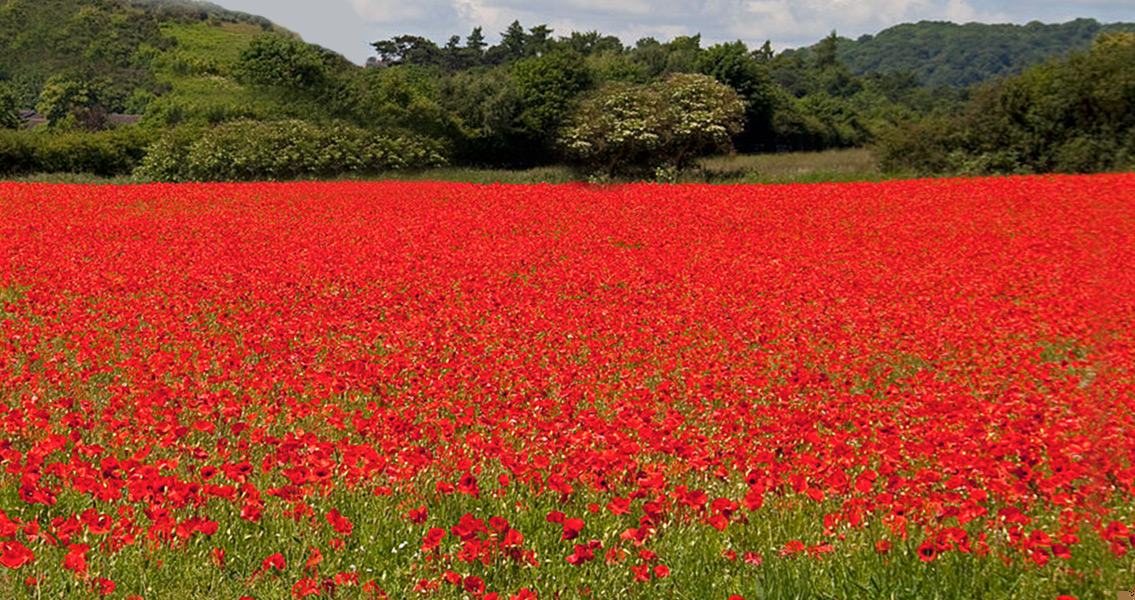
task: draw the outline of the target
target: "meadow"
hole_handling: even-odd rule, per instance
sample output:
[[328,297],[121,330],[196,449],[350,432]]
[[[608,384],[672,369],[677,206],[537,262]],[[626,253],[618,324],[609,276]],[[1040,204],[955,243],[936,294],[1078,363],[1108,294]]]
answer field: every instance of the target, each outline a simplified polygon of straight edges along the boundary
[[1104,599],[1135,586],[1135,191],[1135,174],[786,185],[523,185],[410,182],[93,185],[0,182],[0,596],[7,598],[422,598],[482,600],[860,598]]

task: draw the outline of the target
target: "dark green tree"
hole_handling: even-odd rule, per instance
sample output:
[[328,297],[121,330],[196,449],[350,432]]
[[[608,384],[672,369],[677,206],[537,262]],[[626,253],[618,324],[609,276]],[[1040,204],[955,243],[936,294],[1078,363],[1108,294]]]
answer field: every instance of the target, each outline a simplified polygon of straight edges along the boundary
[[378,41],[371,44],[381,59],[389,65],[441,66],[444,64],[444,53],[434,42],[421,36],[407,35],[402,35],[386,40]]
[[714,45],[700,53],[697,64],[699,71],[729,86],[738,93],[745,105],[745,126],[735,143],[743,150],[772,149],[775,145],[772,119],[780,97],[764,63],[750,53],[743,42],[737,42]]
[[525,56],[534,56],[542,54],[548,50],[552,41],[551,36],[553,30],[545,24],[542,24],[537,26],[530,28],[525,45]]
[[526,49],[528,38],[522,25],[517,19],[511,23],[506,30],[501,34],[502,38],[498,45],[490,48],[489,54],[493,62],[497,64],[510,64],[523,59],[526,55]]
[[65,129],[80,128],[88,130],[101,129],[105,123],[106,111],[102,101],[106,87],[106,80],[86,79],[60,74],[49,79],[43,86],[36,109],[47,121],[51,129]]
[[321,56],[312,47],[289,35],[276,33],[267,33],[256,36],[241,54],[237,64],[236,74],[243,81],[256,85],[307,92],[315,91],[327,83],[328,74]]
[[521,101],[520,129],[526,136],[544,150],[541,160],[547,160],[553,148],[558,129],[573,107],[573,103],[579,94],[591,86],[591,75],[581,54],[569,51],[555,51],[536,57],[531,57],[515,63],[510,71]]
[[18,114],[19,104],[18,98],[13,87],[6,82],[0,80],[0,129],[13,129],[19,127],[19,118]]
[[832,32],[814,47],[815,64],[818,69],[823,70],[831,68],[836,66],[838,62],[838,49],[839,39],[835,29]]

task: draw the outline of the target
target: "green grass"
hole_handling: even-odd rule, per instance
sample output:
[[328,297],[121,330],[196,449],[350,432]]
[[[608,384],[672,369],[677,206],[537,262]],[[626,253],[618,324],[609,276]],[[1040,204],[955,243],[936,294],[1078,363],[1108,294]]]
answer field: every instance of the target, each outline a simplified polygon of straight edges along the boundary
[[214,26],[206,21],[190,25],[166,23],[161,26],[162,34],[177,39],[178,43],[174,51],[183,53],[187,56],[214,62],[221,65],[230,65],[236,62],[242,52],[254,37],[264,32],[260,27],[249,23],[222,23]]
[[[314,547],[324,556],[317,570],[324,579],[339,572],[357,573],[361,583],[374,579],[393,598],[414,598],[413,583],[423,578],[435,580],[446,570],[483,578],[489,589],[506,597],[524,587],[540,591],[540,598],[633,600],[666,598],[680,600],[724,599],[735,593],[747,599],[973,599],[1034,600],[1069,594],[1080,600],[1103,600],[1130,586],[1131,557],[1117,560],[1089,530],[1071,560],[1054,559],[1045,567],[1035,565],[1007,545],[1005,533],[990,532],[991,556],[949,551],[926,563],[916,553],[923,539],[915,529],[905,541],[876,519],[857,529],[843,525],[825,534],[822,515],[839,511],[838,499],[818,504],[795,494],[771,499],[756,512],[743,511],[748,523],[732,522],[723,532],[702,524],[695,512],[682,506],[640,547],[619,537],[624,530],[637,525],[638,516],[589,511],[588,502],[604,502],[607,496],[583,491],[564,504],[553,494],[534,495],[519,485],[500,490],[493,482],[496,474],[485,472],[480,499],[458,493],[446,496],[433,493],[434,481],[422,479],[410,495],[375,496],[368,489],[309,496],[310,515],[293,518],[284,514],[295,506],[269,496],[262,522],[243,521],[233,504],[212,499],[201,510],[222,525],[212,537],[197,535],[173,548],[156,548],[141,540],[111,557],[95,548],[100,539],[88,534],[75,542],[91,544],[90,574],[117,582],[116,599],[135,592],[147,598],[236,598],[247,594],[261,600],[291,598],[294,582],[314,571],[303,567]],[[461,544],[450,534],[442,541],[439,560],[427,561],[420,547],[424,533],[434,525],[448,530],[467,512],[480,520],[503,515],[524,537],[522,548],[535,551],[539,566],[532,567],[497,554],[490,566],[458,559]],[[6,598],[72,597],[95,598],[89,584],[58,567],[67,548],[33,543],[37,558],[33,569],[0,583],[0,594]],[[7,485],[0,499],[11,516],[29,520],[66,510],[80,513],[90,502],[77,494],[62,494],[53,511],[19,502],[13,485]],[[561,540],[561,527],[544,519],[553,510],[586,521],[578,540]],[[591,540],[603,543],[593,561],[575,566],[564,560],[576,544]],[[634,582],[631,566],[665,564],[671,571],[667,578]],[[338,536],[323,518],[334,507],[355,526],[349,536]],[[830,553],[782,555],[781,550],[794,539],[808,546],[831,543]],[[279,551],[287,564],[282,574],[259,573],[263,559]],[[429,507],[429,521],[418,526],[401,516],[420,503]],[[427,597],[457,600],[468,597],[455,586],[445,585]],[[688,482],[706,487],[710,495],[744,493],[712,481]],[[874,541],[888,538],[894,545],[886,555],[876,553]],[[625,553],[616,564],[609,564],[605,552],[614,547]],[[358,587],[341,589],[336,597],[361,598]],[[744,552],[760,553],[761,565],[744,562]],[[225,549],[224,565],[214,564],[214,548]],[[23,583],[26,575],[35,575],[41,584],[29,587]],[[639,550],[651,550],[657,558],[640,558]],[[341,537],[345,546],[337,550],[333,539]],[[736,552],[736,560],[725,558],[728,551]]]
[[155,77],[161,82],[169,85],[172,90],[163,97],[187,108],[192,115],[202,116],[211,122],[238,117],[261,119],[309,116],[320,107],[281,99],[279,94],[246,86],[236,80],[234,70],[241,54],[255,37],[264,33],[259,26],[247,23],[225,23],[213,24],[203,22],[190,25],[171,23],[162,24],[162,33],[177,40],[178,44],[154,60]]
[[881,171],[870,150],[863,148],[854,148],[814,152],[721,156],[703,159],[700,165],[700,174],[707,183],[740,183],[763,184],[848,182],[857,181],[878,181],[896,178],[894,174],[886,174]]
[[[822,183],[888,180],[898,176],[881,173],[868,149],[846,149],[829,151],[758,155],[738,155],[706,158],[696,169],[680,174],[678,183],[753,184]],[[370,180],[419,181],[436,181],[481,184],[560,184],[587,181],[587,176],[563,164],[521,170],[485,169],[466,167],[446,167],[421,171],[391,172]],[[15,181],[55,183],[124,184],[134,182],[129,176],[105,178],[82,174],[36,174],[6,178]],[[203,98],[209,97],[207,84],[191,88]],[[235,93],[252,94],[247,89],[239,88]],[[233,84],[225,84],[224,88],[232,88]]]

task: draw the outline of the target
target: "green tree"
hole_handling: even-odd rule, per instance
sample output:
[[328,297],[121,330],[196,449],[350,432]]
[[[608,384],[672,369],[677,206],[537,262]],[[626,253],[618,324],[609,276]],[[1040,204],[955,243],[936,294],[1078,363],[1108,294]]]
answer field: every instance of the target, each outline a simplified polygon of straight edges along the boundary
[[409,35],[402,35],[387,40],[375,42],[371,44],[382,60],[392,65],[440,66],[444,64],[444,51],[430,40],[419,36]]
[[14,89],[6,82],[0,81],[0,128],[13,129],[19,127],[19,119],[18,115],[19,101]]
[[701,45],[701,34],[693,36],[680,36],[665,44],[667,51],[665,73],[687,73],[696,72],[699,58],[702,52]]
[[291,36],[275,33],[269,33],[256,36],[241,54],[237,64],[238,77],[243,81],[257,85],[308,92],[319,89],[327,82],[328,74],[320,55],[310,46]]
[[1100,36],[1090,50],[1031,67],[1020,74],[976,91],[963,113],[933,128],[923,128],[917,141],[898,127],[877,144],[882,163],[893,170],[965,172],[970,174],[1060,172],[1091,172],[1135,168],[1135,34],[1116,33]]
[[838,49],[839,39],[835,29],[832,32],[814,47],[815,61],[816,67],[823,70],[837,66],[838,61]]
[[524,58],[528,38],[523,27],[517,19],[508,26],[505,32],[501,34],[502,38],[500,43],[490,49],[490,55],[495,64],[510,64]]
[[355,121],[370,128],[385,130],[402,130],[433,137],[450,137],[452,133],[452,118],[441,106],[437,87],[428,71],[413,66],[397,66],[380,69],[368,69],[355,79],[350,92],[355,112]]
[[478,56],[483,55],[487,46],[483,33],[483,28],[478,26],[472,30],[466,39],[466,48]]
[[63,74],[54,76],[47,81],[42,89],[36,109],[47,121],[49,127],[53,129],[63,129],[82,128],[90,130],[100,129],[105,123],[106,113],[101,101],[101,93],[105,88],[105,82],[100,80],[91,80],[75,78]]
[[542,24],[537,26],[530,28],[527,37],[524,50],[526,56],[532,56],[539,55],[549,50],[551,42],[551,35],[553,30],[545,24]]
[[714,45],[707,49],[699,56],[697,64],[700,72],[710,76],[734,89],[745,104],[745,126],[736,143],[745,150],[769,147],[773,145],[773,114],[777,108],[779,95],[764,63],[750,52],[743,42],[737,42]]
[[521,165],[527,163],[527,142],[520,134],[519,117],[522,109],[519,91],[506,66],[489,70],[481,69],[458,73],[440,82],[440,100],[445,110],[455,118],[458,135],[456,152],[459,159],[468,163],[482,165]]
[[568,115],[577,96],[591,86],[591,76],[583,57],[579,53],[568,51],[555,51],[536,57],[531,57],[515,63],[510,71],[521,101],[522,112],[519,118],[521,132],[546,150],[552,149],[560,126]]

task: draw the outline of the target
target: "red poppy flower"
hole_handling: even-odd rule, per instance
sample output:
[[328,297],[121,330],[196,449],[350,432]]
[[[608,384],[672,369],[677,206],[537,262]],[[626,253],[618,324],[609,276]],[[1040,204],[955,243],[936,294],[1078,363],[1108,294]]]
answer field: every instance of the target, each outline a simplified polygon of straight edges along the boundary
[[12,569],[17,569],[33,561],[34,557],[32,551],[19,542],[15,541],[5,541],[0,543],[0,564]]

